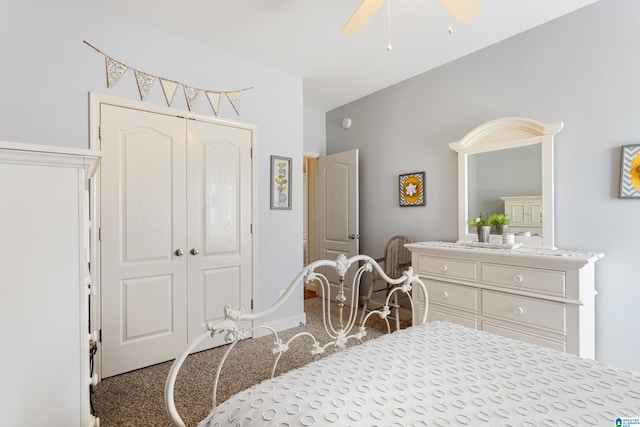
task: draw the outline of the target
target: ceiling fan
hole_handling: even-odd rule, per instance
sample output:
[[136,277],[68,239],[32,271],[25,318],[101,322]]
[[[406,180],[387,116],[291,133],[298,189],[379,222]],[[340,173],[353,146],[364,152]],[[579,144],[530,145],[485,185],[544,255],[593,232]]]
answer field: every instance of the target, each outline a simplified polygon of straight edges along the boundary
[[[457,23],[461,25],[467,24],[477,18],[482,12],[483,8],[479,0],[439,0],[448,11]],[[363,0],[358,8],[343,28],[341,32],[342,35],[355,35],[361,31],[386,0]]]

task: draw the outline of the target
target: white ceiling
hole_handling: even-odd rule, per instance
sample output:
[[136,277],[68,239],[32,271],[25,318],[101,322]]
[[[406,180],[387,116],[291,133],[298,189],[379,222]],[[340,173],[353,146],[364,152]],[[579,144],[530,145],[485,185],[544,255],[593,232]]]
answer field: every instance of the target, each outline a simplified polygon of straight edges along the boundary
[[181,0],[107,0],[100,3],[111,11],[178,35],[205,43],[221,49],[303,77],[305,107],[328,111],[519,33],[592,3],[598,0],[482,0],[484,11],[480,18],[466,26],[457,26],[439,0],[392,0],[390,25],[392,50],[387,51],[388,7],[386,2],[361,33],[350,37],[340,36],[341,29],[359,5],[362,0]]

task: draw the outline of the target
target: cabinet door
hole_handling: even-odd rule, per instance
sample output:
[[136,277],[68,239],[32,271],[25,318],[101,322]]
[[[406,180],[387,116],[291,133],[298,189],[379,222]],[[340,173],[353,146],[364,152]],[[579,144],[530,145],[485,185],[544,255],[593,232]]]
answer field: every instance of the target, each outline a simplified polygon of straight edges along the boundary
[[[224,304],[230,304],[234,309],[241,308],[246,312],[251,311],[251,243],[251,158],[252,132],[247,129],[205,122],[189,121],[187,125],[188,133],[188,253],[188,304],[189,342],[202,332],[207,322],[221,319],[224,314]],[[223,343],[223,336],[219,334],[215,340],[207,340],[198,350]]]
[[101,165],[101,236],[102,376],[107,377],[174,358],[187,343],[187,276],[186,157],[186,124],[184,119],[102,104],[101,122],[103,161]]
[[512,226],[525,225],[529,225],[529,220],[528,203],[524,202],[508,202],[505,210],[509,214]]
[[82,195],[84,183],[81,169],[63,163],[67,160],[56,154],[45,165],[41,154],[26,155],[14,164],[3,160],[4,153],[0,152],[0,234],[2,243],[0,247],[0,331],[3,347],[0,357],[0,395],[2,399],[2,425],[11,426],[81,426],[88,425],[89,408],[88,393],[89,382],[86,295],[87,288],[84,283],[84,243],[80,232],[85,223]]

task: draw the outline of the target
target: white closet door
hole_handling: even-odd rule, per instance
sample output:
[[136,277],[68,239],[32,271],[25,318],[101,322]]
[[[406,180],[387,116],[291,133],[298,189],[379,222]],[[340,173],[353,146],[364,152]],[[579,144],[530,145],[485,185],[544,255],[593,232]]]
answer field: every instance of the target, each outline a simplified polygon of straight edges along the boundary
[[101,258],[102,352],[102,376],[106,377],[171,359],[187,344],[187,259],[186,152],[186,125],[184,119],[102,104],[101,109],[101,145],[104,161],[101,165]]
[[[188,270],[189,340],[200,334],[207,322],[223,318],[225,303],[250,313],[251,309],[251,211],[252,207],[251,158],[252,135],[250,130],[231,126],[190,120],[187,125],[188,133],[188,176],[188,221],[189,259]],[[220,334],[214,345],[223,344],[223,338]],[[208,347],[213,347],[214,341],[206,341]]]
[[[252,272],[252,162],[251,158],[252,130],[243,127],[192,120],[103,104],[101,108],[101,147],[104,159],[101,168],[102,334],[102,378],[175,358],[188,342],[203,330],[207,322],[222,318],[225,304],[251,312]],[[224,344],[220,336],[195,350]]]

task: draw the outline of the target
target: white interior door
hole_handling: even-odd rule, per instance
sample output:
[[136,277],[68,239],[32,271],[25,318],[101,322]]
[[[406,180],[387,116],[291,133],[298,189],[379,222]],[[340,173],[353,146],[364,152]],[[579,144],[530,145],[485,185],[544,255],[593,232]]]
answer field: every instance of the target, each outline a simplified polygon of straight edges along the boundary
[[[230,303],[233,308],[241,308],[247,312],[251,310],[252,289],[251,266],[252,259],[251,218],[251,155],[252,135],[249,129],[189,120],[187,125],[188,133],[188,235],[189,257],[188,270],[189,342],[200,334],[207,322],[223,318],[225,305]],[[219,334],[216,341],[208,340],[198,350],[223,344],[223,337]]]
[[187,344],[187,256],[176,251],[187,251],[186,179],[186,136],[184,119],[102,104],[101,110],[101,124],[103,160],[101,164],[101,236],[102,376],[106,377],[171,359]]
[[[359,255],[359,212],[358,149],[318,158],[318,184],[319,214],[318,221],[319,259],[335,259],[341,254],[349,257]],[[332,270],[324,272],[333,286],[331,292],[333,298],[337,282],[337,276]],[[351,277],[345,280],[345,292],[347,301],[351,301]]]
[[[103,104],[101,108],[101,147],[104,158],[101,173],[101,214],[102,378],[172,359],[202,330],[207,322],[222,318],[225,303],[251,312],[252,272],[252,162],[251,157],[252,131],[246,128],[192,120]],[[224,343],[220,336],[195,350],[200,350]]]

